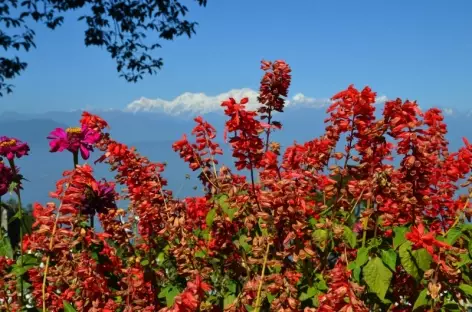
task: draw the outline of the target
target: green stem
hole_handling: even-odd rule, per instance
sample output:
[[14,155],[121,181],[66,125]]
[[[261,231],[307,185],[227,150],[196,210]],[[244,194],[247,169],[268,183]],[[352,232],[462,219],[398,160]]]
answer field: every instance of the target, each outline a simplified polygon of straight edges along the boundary
[[[74,169],[78,166],[79,158],[79,156],[78,151],[72,153],[73,155],[73,163]],[[80,221],[81,218],[81,211],[79,208],[78,215]],[[93,221],[92,219],[91,224]]]
[[[368,217],[364,217],[363,224],[362,223],[363,229],[362,246],[363,247],[365,247],[366,240],[367,228],[369,219]],[[367,205],[366,210],[370,209],[371,201],[370,199],[367,201]]]
[[[21,199],[20,188],[20,181],[18,181],[18,185],[17,185],[15,190],[13,191],[16,193],[18,200],[18,204],[17,209],[18,217],[20,224],[20,266],[23,270],[23,237],[24,233],[23,229],[24,227],[23,212]],[[18,173],[15,166],[14,161],[14,159],[9,159],[9,163],[13,174],[14,180],[15,181],[19,180],[18,179]],[[24,297],[24,279],[22,274],[20,277],[20,286],[21,296],[19,299],[20,306],[22,304]]]
[[75,169],[78,165],[79,160],[78,155],[79,157],[78,150],[77,152],[73,152],[73,157],[74,167]]
[[269,110],[268,115],[268,122],[269,126],[266,131],[266,137],[265,152],[267,152],[269,148],[270,136],[271,130],[270,125],[271,127],[271,121],[272,117],[271,114],[272,110]]
[[377,215],[374,220],[375,220],[374,236],[374,240],[377,236],[378,230],[378,220]]
[[266,267],[269,253],[270,245],[270,244],[271,243],[267,242],[266,252],[265,252],[262,269],[261,275],[261,279],[259,285],[256,298],[256,303],[255,307],[254,312],[258,312],[260,311],[261,301],[261,292],[264,280],[265,272]]

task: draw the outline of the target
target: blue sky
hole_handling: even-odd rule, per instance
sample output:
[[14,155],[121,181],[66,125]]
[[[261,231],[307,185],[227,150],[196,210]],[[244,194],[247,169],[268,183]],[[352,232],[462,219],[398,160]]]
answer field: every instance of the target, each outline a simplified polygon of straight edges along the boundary
[[293,68],[292,96],[298,93],[317,98],[327,98],[352,83],[359,87],[370,85],[379,95],[415,99],[424,107],[434,106],[449,107],[461,110],[472,108],[469,91],[472,86],[472,0],[441,1],[437,0],[398,0],[394,1],[364,0],[321,1],[313,0],[209,0],[206,8],[190,5],[190,18],[199,22],[196,36],[189,40],[183,37],[175,41],[163,43],[163,48],[155,52],[164,58],[164,69],[156,76],[149,76],[136,84],[129,84],[116,73],[115,64],[106,51],[95,47],[87,48],[83,45],[84,24],[76,21],[76,15],[66,15],[65,25],[54,31],[35,26],[37,48],[23,57],[30,65],[20,78],[13,81],[16,86],[14,94],[0,98],[0,111],[38,112],[87,108],[124,108],[131,102],[141,97],[171,100],[185,92],[202,92],[208,95],[214,95],[241,88],[257,89],[261,74],[259,63],[261,59],[285,59]]

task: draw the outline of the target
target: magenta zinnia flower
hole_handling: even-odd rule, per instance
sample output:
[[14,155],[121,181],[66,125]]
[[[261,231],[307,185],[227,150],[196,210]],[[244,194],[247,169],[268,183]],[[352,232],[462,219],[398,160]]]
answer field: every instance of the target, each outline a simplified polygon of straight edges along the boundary
[[93,146],[100,138],[100,134],[96,132],[84,125],[82,128],[78,127],[66,128],[68,129],[57,128],[51,132],[47,138],[51,141],[49,142],[50,148],[50,152],[61,152],[67,149],[69,151],[73,153],[78,153],[80,149],[81,156],[84,160],[88,159],[92,150],[93,152]]
[[0,197],[4,195],[8,192],[9,188],[10,185],[13,179],[13,174],[10,168],[4,165],[4,164],[0,159]]
[[15,157],[20,158],[25,155],[28,155],[29,150],[30,150],[28,145],[14,138],[10,138],[5,136],[1,136],[3,137],[0,137],[0,156],[6,157],[9,160],[13,160]]
[[83,204],[81,210],[82,214],[90,215],[94,215],[96,213],[103,213],[110,209],[116,208],[116,199],[118,194],[115,191],[115,184],[112,182],[98,181],[96,187],[87,189],[85,192]]

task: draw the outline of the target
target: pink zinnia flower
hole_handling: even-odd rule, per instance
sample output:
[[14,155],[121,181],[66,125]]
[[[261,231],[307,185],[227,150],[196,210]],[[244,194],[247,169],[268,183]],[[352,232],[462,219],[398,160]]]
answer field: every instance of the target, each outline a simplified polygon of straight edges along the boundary
[[84,160],[88,159],[92,150],[93,152],[93,144],[97,142],[100,138],[100,134],[85,126],[79,127],[74,127],[65,129],[57,128],[51,132],[47,138],[51,141],[49,142],[50,148],[50,152],[61,152],[67,149],[69,151],[73,153],[78,153],[80,149],[81,156]]
[[98,181],[95,187],[89,187],[85,192],[82,206],[81,208],[82,214],[90,215],[94,215],[96,211],[98,213],[103,213],[110,209],[116,208],[116,199],[118,194],[115,191],[115,184],[111,182],[102,181]]
[[30,150],[28,145],[14,138],[10,138],[5,136],[1,136],[3,137],[0,137],[0,156],[6,157],[9,160],[13,160],[15,157],[20,158],[25,155],[28,155],[29,150]]
[[0,197],[4,195],[8,192],[9,188],[10,185],[13,179],[13,174],[10,168],[4,165],[4,164],[1,160],[0,163]]

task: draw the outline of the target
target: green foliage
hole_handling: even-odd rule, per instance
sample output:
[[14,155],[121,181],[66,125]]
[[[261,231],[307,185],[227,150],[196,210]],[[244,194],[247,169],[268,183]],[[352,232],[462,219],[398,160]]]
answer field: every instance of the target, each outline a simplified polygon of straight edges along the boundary
[[328,231],[324,229],[318,229],[314,231],[313,236],[314,241],[319,244],[319,248],[323,251],[326,247],[328,238]]
[[[1,238],[0,243],[0,257],[3,256],[5,256],[9,258],[13,258],[13,250],[10,241],[8,237],[5,236]],[[0,230],[1,232],[1,228]]]
[[417,265],[415,263],[412,253],[411,243],[407,242],[407,243],[402,244],[399,249],[399,255],[401,263],[406,272],[416,279],[419,279],[420,277]]
[[238,209],[236,208],[230,208],[230,206],[228,202],[228,195],[224,194],[220,194],[216,196],[215,195],[215,200],[218,205],[222,210],[223,212],[229,219],[231,221],[233,220],[234,216]]
[[413,311],[417,310],[419,308],[429,305],[428,295],[427,293],[427,289],[423,289],[420,293],[415,302],[413,307]]
[[31,232],[34,221],[32,214],[32,209],[31,205],[24,206],[21,220],[20,219],[20,215],[18,211],[18,202],[12,198],[7,201],[3,203],[3,208],[8,210],[8,214],[9,218],[8,223],[8,235],[12,246],[17,246],[19,239],[20,231],[20,227],[23,227],[23,233],[29,233]]
[[421,249],[417,250],[414,250],[412,253],[414,259],[419,269],[420,269],[424,272],[428,270],[429,269],[431,265],[432,259],[431,255],[428,253],[426,249]]
[[75,308],[68,302],[67,301],[63,301],[64,308],[64,312],[76,312]]
[[464,293],[468,298],[472,298],[472,286],[467,284],[460,284],[459,287],[460,290],[464,292]]
[[393,229],[395,234],[393,240],[393,245],[394,249],[396,249],[405,242],[406,242],[405,234],[408,232],[408,228],[404,227],[397,227]]
[[380,258],[375,257],[367,263],[363,269],[363,276],[365,281],[369,287],[372,292],[376,293],[378,297],[382,300],[384,300],[388,289],[389,289],[391,280],[393,275],[391,271],[385,266]]
[[25,254],[21,256],[23,257],[19,257],[15,265],[13,265],[12,273],[19,277],[23,275],[30,269],[38,265],[39,263],[38,259],[34,256],[29,254]]
[[343,234],[345,239],[348,243],[351,248],[355,248],[357,243],[357,239],[355,235],[352,230],[348,226],[344,226],[344,229]]
[[393,271],[397,270],[396,269],[397,254],[396,254],[395,250],[391,249],[387,249],[389,250],[382,250],[381,253],[381,257],[383,262]]
[[445,240],[448,244],[453,245],[462,234],[462,231],[460,227],[454,227],[449,230],[446,237],[446,240]]
[[182,291],[175,286],[173,285],[168,285],[161,290],[158,296],[158,298],[165,298],[166,303],[168,307],[172,306],[174,301],[175,296],[176,296]]
[[408,241],[401,245],[399,249],[399,255],[402,265],[406,272],[416,279],[418,280],[422,278],[422,273],[430,269],[432,258],[430,254],[424,249],[412,250],[412,244]]

